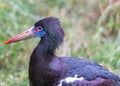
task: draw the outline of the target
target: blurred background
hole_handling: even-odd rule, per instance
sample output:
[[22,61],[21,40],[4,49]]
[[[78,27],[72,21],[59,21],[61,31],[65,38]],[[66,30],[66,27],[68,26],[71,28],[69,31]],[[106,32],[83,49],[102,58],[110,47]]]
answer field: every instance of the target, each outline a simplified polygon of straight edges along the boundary
[[120,0],[0,0],[0,86],[29,86],[28,73],[29,58],[32,52],[38,43],[39,39],[40,38],[26,40],[8,45],[4,45],[3,42],[13,36],[29,28],[37,21],[48,16],[52,16],[60,18],[60,20],[64,29],[65,33],[65,40],[63,44],[59,49],[57,52],[57,55],[62,56],[67,56],[80,57],[92,60],[96,62],[97,62],[116,74],[120,75]]

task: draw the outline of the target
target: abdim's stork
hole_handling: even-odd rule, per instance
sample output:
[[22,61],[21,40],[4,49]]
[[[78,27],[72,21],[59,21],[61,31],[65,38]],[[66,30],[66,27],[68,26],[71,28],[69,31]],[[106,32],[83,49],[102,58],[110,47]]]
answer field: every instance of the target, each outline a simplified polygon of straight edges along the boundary
[[14,37],[13,37],[5,42],[4,43],[4,44],[8,44],[19,41],[25,39],[38,37],[41,38],[41,39],[37,46],[33,52],[31,56],[30,61],[29,72],[30,86],[120,86],[120,77],[112,73],[98,64],[92,61],[78,58],[64,57],[59,57],[55,55],[55,52],[56,50],[63,41],[64,37],[64,33],[60,23],[59,19],[54,17],[47,17],[35,23],[33,27],[26,31]]

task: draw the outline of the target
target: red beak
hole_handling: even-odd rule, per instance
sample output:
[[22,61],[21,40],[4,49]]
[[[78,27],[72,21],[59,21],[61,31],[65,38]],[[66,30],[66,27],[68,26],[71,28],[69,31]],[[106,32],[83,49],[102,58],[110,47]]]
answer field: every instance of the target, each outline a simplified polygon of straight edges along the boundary
[[28,30],[23,32],[22,33],[15,36],[4,42],[4,44],[8,44],[19,41],[30,38],[32,38],[34,34],[32,30],[33,28],[33,27]]

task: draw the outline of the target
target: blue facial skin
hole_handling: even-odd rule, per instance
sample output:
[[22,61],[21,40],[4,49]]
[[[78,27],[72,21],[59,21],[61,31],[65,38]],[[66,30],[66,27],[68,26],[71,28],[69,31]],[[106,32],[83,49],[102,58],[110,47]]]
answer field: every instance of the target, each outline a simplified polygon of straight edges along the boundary
[[43,37],[47,34],[46,33],[43,29],[39,30],[41,31],[35,32],[35,27],[34,29],[33,27],[32,32],[35,33],[33,37]]

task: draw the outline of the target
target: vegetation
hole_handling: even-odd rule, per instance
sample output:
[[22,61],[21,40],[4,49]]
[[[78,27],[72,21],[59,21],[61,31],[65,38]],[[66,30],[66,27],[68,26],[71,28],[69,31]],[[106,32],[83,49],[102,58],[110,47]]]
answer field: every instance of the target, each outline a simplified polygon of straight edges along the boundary
[[118,0],[35,0],[0,0],[0,86],[29,86],[28,73],[29,58],[32,52],[40,39],[31,39],[24,41],[19,42],[8,45],[4,45],[3,42],[9,38],[31,27],[34,23],[35,22],[40,19],[49,16],[54,16],[60,18],[61,21],[66,35],[65,40],[65,41],[61,47],[56,53],[59,55],[65,56],[82,57],[95,61],[109,69],[111,71],[119,75],[120,75],[120,1]]

